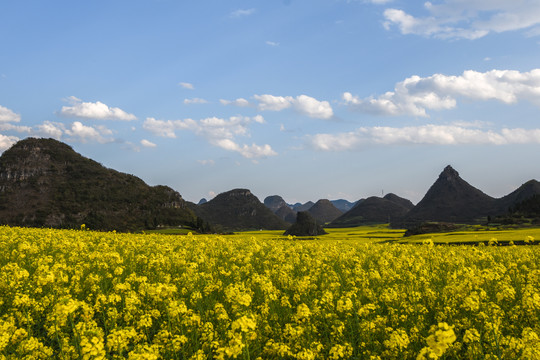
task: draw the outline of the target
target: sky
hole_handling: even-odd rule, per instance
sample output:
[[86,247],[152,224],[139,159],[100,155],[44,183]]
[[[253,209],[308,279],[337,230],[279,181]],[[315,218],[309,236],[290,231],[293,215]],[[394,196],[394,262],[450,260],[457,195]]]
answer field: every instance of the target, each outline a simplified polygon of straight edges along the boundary
[[429,2],[397,0],[135,0],[51,1],[25,0],[0,2],[0,152],[27,137],[55,138],[70,145],[75,151],[110,168],[138,176],[150,185],[169,185],[187,200],[195,202],[235,188],[249,188],[262,202],[267,195],[280,195],[289,203],[345,198],[350,201],[391,192],[417,203],[447,164],[453,166],[467,182],[494,197],[503,197],[530,179],[540,179],[540,0],[442,0]]

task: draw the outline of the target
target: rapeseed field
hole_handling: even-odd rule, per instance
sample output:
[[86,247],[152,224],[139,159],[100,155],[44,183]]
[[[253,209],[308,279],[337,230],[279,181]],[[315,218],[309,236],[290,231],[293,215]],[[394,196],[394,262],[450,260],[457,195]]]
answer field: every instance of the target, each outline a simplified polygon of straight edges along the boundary
[[0,227],[0,359],[13,359],[360,359],[540,359],[540,246],[435,246],[431,240],[421,244],[379,244],[353,239],[306,240],[260,237],[255,233],[231,236],[128,234]]

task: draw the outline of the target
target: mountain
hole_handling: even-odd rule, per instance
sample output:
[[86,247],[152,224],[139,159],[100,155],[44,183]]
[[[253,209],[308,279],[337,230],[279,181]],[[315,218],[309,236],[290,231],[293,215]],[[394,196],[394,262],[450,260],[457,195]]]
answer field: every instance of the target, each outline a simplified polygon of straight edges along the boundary
[[441,173],[438,178],[428,191],[420,202],[407,214],[403,220],[403,225],[416,224],[428,221],[435,221],[459,223],[477,223],[485,221],[488,216],[494,215],[499,212],[499,207],[496,200],[476,188],[472,186],[460,177],[458,172],[448,165]]
[[220,226],[227,231],[231,231],[269,229],[269,230],[286,229],[289,225],[275,214],[263,204],[247,189],[235,189],[220,194],[211,200],[197,207],[197,215],[209,222]]
[[409,210],[413,208],[414,204],[409,200],[398,196],[392,193],[388,193],[388,194],[383,197],[383,198],[393,202],[397,204],[401,205]]
[[281,206],[275,213],[276,215],[288,223],[294,223],[296,220],[297,214],[298,213],[293,210],[286,204],[286,205]]
[[179,193],[166,186],[149,186],[137,177],[106,168],[100,164],[77,153],[68,145],[53,139],[29,138],[18,142],[0,156],[0,223],[15,226],[53,227],[58,228],[79,228],[83,223],[90,229],[103,230],[132,231],[164,225],[172,226],[185,225],[196,226],[196,217]]
[[318,221],[323,224],[330,222],[338,217],[344,213],[335,207],[328,199],[322,199],[317,201],[314,205],[309,208],[308,212]]
[[207,202],[208,202],[206,198],[201,198],[197,204],[197,205],[201,205]]
[[300,211],[302,212],[298,212],[296,222],[285,231],[284,235],[305,236],[315,236],[327,234],[320,224],[313,218],[309,212],[305,211]]
[[276,195],[272,195],[265,198],[263,202],[265,206],[267,206],[271,211],[275,213],[283,206],[288,206],[287,204],[281,196]]
[[384,198],[373,196],[358,202],[353,208],[330,223],[327,227],[352,227],[369,224],[380,223],[387,223],[398,219],[402,219],[414,206],[410,201],[393,194],[389,193]]
[[498,207],[500,213],[505,213],[513,207],[520,203],[529,199],[536,195],[540,195],[540,182],[535,180],[531,180],[521,185],[518,189],[517,189],[511,193],[497,200]]
[[343,199],[340,199],[336,200],[331,200],[331,203],[338,209],[344,213],[348,211],[353,208],[356,203],[353,203]]
[[292,209],[297,212],[303,211],[307,211],[315,204],[311,201],[307,201],[309,202],[303,203],[305,204],[297,203],[291,206]]
[[267,207],[280,218],[288,223],[294,223],[296,220],[296,211],[292,210],[290,206],[286,203],[282,197],[277,195],[273,195],[265,198],[264,201],[264,205]]

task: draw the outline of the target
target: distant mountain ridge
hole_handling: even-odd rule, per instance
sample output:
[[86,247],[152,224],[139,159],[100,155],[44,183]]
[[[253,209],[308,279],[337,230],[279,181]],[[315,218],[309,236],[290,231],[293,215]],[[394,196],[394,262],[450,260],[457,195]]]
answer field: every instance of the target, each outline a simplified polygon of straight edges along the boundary
[[311,214],[312,217],[318,221],[323,224],[330,222],[343,214],[343,212],[335,207],[329,200],[325,199],[319,200],[312,206],[306,211]]
[[330,202],[338,209],[344,213],[348,211],[353,208],[356,204],[358,202],[350,202],[347,200],[341,199],[337,199],[339,200],[331,200]]
[[[444,169],[419,203],[415,206],[408,200],[391,193],[382,198],[374,196],[352,203],[342,199],[331,201],[323,198],[315,203],[310,201],[304,204],[289,205],[278,195],[267,197],[264,205],[247,189],[236,189],[220,194],[208,202],[203,199],[197,204],[185,201],[179,193],[167,186],[149,186],[137,177],[106,168],[100,164],[77,153],[69,146],[56,140],[29,138],[18,142],[0,156],[0,224],[23,226],[78,228],[84,223],[91,229],[101,230],[135,231],[163,226],[186,226],[203,231],[215,231],[214,224],[224,231],[233,231],[261,229],[285,229],[297,221],[297,211],[306,211],[320,223],[329,223],[329,227],[348,227],[374,223],[390,223],[395,227],[408,227],[419,223],[438,222],[472,224],[483,223],[495,218],[513,221],[524,215],[540,219],[538,211],[540,200],[540,182],[533,180],[527,181],[516,190],[501,198],[493,198],[468,183],[449,165]],[[344,213],[337,208],[336,204],[350,209]],[[510,212],[514,213],[505,217]]]
[[263,204],[267,207],[273,212],[277,212],[280,208],[284,206],[288,206],[288,205],[282,197],[278,195],[271,195],[273,196],[269,196],[264,199]]
[[213,224],[221,226],[224,230],[231,231],[268,229],[271,230],[285,229],[290,225],[276,215],[253,195],[249,189],[234,189],[218,195],[211,200],[199,206],[195,210],[198,216]]
[[432,221],[471,224],[486,223],[490,218],[507,213],[510,208],[540,193],[540,183],[535,180],[530,180],[511,193],[499,199],[491,197],[468,183],[460,177],[458,172],[448,165],[441,173],[422,199],[404,218],[393,223],[397,227],[407,227],[424,222]]
[[395,220],[403,218],[414,206],[409,200],[400,197],[389,192],[384,198],[373,196],[358,202],[353,208],[330,223],[328,227],[350,227],[378,223],[388,223]]

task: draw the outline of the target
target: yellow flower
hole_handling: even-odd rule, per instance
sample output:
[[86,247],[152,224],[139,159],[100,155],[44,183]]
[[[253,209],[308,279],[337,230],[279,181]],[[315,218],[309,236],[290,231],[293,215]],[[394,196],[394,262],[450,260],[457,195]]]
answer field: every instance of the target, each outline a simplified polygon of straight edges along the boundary
[[432,326],[430,330],[430,335],[426,339],[429,349],[429,351],[423,353],[426,355],[440,357],[447,349],[456,339],[456,336],[453,330],[453,326],[449,326],[446,322],[441,322],[436,326]]
[[255,320],[251,317],[246,316],[242,316],[242,317],[234,321],[233,322],[231,327],[233,331],[238,331],[238,330],[245,333],[255,330],[255,329],[257,325]]
[[95,336],[90,339],[86,337],[82,337],[80,344],[81,348],[81,352],[83,360],[98,360],[105,359],[105,354],[103,342],[102,340]]

